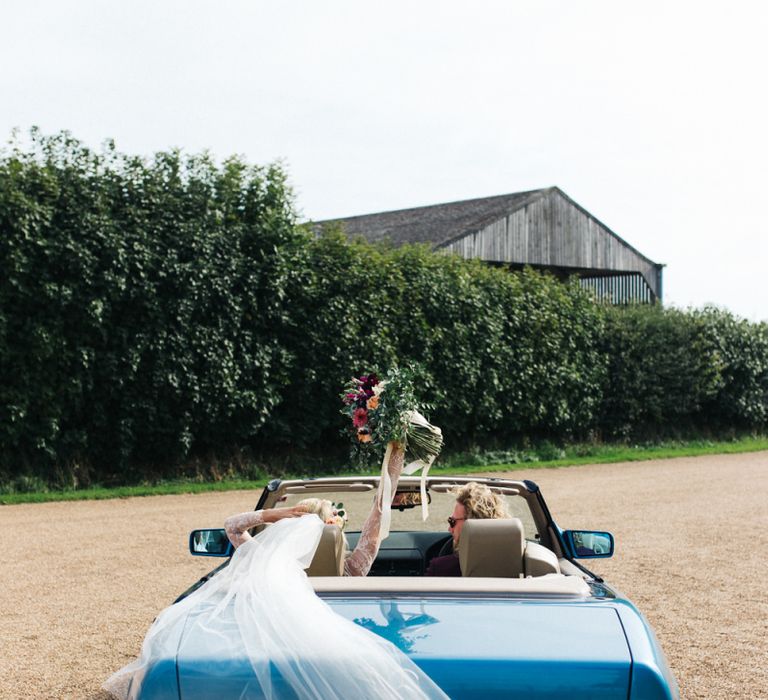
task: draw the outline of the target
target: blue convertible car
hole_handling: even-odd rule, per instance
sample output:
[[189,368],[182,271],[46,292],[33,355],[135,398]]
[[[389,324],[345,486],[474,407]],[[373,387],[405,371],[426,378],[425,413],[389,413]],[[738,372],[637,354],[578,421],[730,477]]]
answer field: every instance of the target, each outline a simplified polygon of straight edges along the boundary
[[[327,601],[337,613],[387,639],[411,657],[452,699],[525,698],[529,700],[659,700],[679,697],[676,684],[650,626],[635,606],[580,562],[613,555],[613,537],[607,532],[561,530],[555,523],[537,485],[530,481],[474,478],[504,496],[513,519],[465,522],[459,554],[463,577],[443,578],[423,576],[431,558],[451,552],[452,542],[444,522],[453,509],[452,488],[471,479],[437,476],[427,478],[430,518],[422,520],[418,478],[403,477],[394,500],[391,531],[367,577],[342,577],[340,530],[327,526],[308,574],[317,594]],[[175,657],[160,661],[143,679],[140,697],[198,700],[205,698],[238,698],[253,676],[248,659],[217,653],[216,641],[193,635],[183,639]],[[376,476],[272,481],[262,494],[256,508],[287,507],[310,495],[343,503],[350,517],[346,539],[353,548],[379,482]],[[190,534],[190,551],[198,556],[230,556],[231,549],[222,530],[197,530]],[[228,559],[182,595],[180,600],[227,565]]]

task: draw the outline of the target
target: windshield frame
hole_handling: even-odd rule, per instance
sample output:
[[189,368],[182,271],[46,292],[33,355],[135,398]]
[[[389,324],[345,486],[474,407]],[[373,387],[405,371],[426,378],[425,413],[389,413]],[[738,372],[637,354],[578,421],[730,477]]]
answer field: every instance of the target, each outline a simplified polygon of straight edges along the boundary
[[[550,538],[550,526],[554,526],[537,486],[533,482],[510,479],[476,476],[431,475],[426,478],[427,493],[434,493],[472,482],[484,484],[495,491],[507,496],[512,492],[525,500],[538,535],[527,538],[547,545]],[[260,497],[257,508],[266,508],[279,507],[282,500],[289,495],[304,498],[316,496],[326,496],[330,491],[342,497],[344,493],[370,492],[372,497],[379,484],[380,476],[367,476],[327,477],[302,479],[272,480]],[[419,491],[421,480],[419,476],[402,476],[398,485],[398,492]],[[426,531],[438,532],[441,528]],[[358,532],[357,528],[349,532]]]

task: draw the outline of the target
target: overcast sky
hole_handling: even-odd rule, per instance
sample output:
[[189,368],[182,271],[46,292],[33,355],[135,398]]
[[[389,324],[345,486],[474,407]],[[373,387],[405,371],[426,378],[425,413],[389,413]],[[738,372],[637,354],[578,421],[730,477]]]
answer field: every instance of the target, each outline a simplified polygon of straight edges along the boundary
[[392,1],[385,3],[244,0],[218,1],[3,0],[0,13],[0,137],[36,124],[48,133],[66,129],[93,147],[112,137],[122,151],[145,154],[175,146],[190,152],[208,149],[220,158],[237,152],[256,164],[281,159],[287,167],[304,218],[321,219],[494,195],[556,185],[651,259],[665,264],[665,302],[679,306],[717,304],[753,320],[768,319],[766,194],[768,182],[768,2],[629,2],[577,0],[516,2]]

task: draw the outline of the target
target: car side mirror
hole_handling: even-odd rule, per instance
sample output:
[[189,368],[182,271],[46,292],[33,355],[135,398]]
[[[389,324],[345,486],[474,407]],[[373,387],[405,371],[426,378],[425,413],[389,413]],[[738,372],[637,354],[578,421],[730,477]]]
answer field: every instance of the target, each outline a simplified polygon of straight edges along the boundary
[[612,556],[614,552],[614,538],[611,533],[599,531],[567,530],[562,533],[568,545],[573,558],[607,558]]
[[204,556],[227,557],[231,556],[234,550],[233,546],[227,537],[226,532],[222,527],[217,529],[202,529],[194,530],[190,533],[189,540],[189,549],[191,554],[197,556]]

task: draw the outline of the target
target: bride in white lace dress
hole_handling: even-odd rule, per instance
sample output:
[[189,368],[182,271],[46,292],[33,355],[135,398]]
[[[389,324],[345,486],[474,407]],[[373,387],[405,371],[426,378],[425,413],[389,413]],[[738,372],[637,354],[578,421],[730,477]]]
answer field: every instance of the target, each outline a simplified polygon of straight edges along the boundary
[[[321,518],[297,508],[248,512],[228,519],[226,526],[229,537],[238,546],[228,566],[190,595],[162,612],[147,633],[140,657],[108,679],[103,688],[122,700],[140,698],[142,680],[155,661],[174,657],[188,636],[203,633],[215,641],[217,652],[233,658],[247,657],[254,677],[238,698],[277,700],[343,700],[358,698],[446,699],[444,692],[396,646],[335,613],[314,591],[305,572],[312,559],[325,525]],[[362,529],[359,545],[345,560],[345,575],[366,575],[378,551],[381,513],[375,503]],[[401,455],[388,466],[394,493],[402,464]],[[252,538],[246,530],[263,523],[274,523]]]
[[[246,512],[232,516],[225,521],[225,528],[230,541],[237,548],[252,538],[248,530],[264,524],[274,523],[285,518],[294,518],[309,513],[314,513],[327,523],[332,516],[332,502],[320,499],[312,498],[301,501],[292,508],[280,508]],[[345,554],[344,569],[344,576],[367,576],[379,550],[382,511],[374,505],[363,525],[358,543],[353,552]],[[402,449],[393,451],[387,465],[391,486],[390,503],[395,494],[404,461],[404,453]]]

